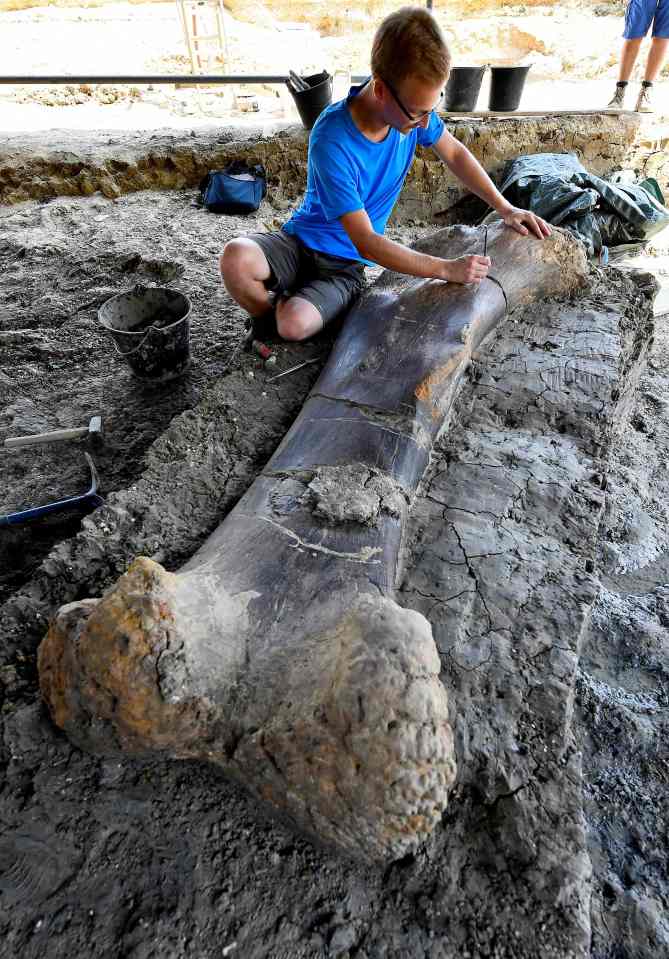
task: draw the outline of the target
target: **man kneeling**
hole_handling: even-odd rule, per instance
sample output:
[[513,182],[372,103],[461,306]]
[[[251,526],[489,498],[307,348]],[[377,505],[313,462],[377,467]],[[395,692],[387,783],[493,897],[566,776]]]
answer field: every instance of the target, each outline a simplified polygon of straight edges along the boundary
[[512,206],[503,198],[474,156],[447,131],[436,113],[450,69],[450,52],[433,17],[425,9],[405,7],[386,17],[375,34],[371,58],[372,76],[360,86],[352,86],[347,99],[330,105],[318,118],[310,136],[306,193],[301,204],[279,232],[254,234],[227,242],[221,257],[221,272],[227,291],[250,315],[256,329],[274,313],[279,335],[288,340],[303,340],[318,333],[348,307],[363,287],[365,265],[378,265],[405,274],[460,283],[480,283],[491,265],[488,256],[469,255],[450,260],[419,253],[382,236],[414,157],[416,146],[431,147],[463,184],[499,213],[506,224],[523,234],[533,233],[538,239],[550,234],[550,227],[538,216]]

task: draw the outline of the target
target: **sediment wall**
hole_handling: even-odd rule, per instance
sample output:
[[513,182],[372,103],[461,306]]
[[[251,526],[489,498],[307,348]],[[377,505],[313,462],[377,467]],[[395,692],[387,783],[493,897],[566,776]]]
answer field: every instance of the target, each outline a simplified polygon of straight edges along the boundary
[[[0,148],[0,203],[13,204],[32,199],[48,199],[59,196],[90,195],[98,191],[110,199],[139,190],[195,188],[207,171],[220,168],[237,157],[264,164],[268,174],[270,202],[282,211],[294,203],[305,189],[308,136],[299,126],[275,127],[241,129],[230,127],[202,132],[163,131],[154,134],[56,131],[31,134],[9,136]],[[493,178],[499,178],[507,161],[520,155],[541,152],[574,152],[593,173],[604,175],[627,164],[638,155],[644,137],[641,117],[633,114],[613,115],[580,115],[449,120],[446,128],[471,150]],[[431,151],[419,150],[394,215],[398,217],[451,222],[448,213],[467,191]],[[646,134],[645,156],[652,153],[664,163],[662,145],[657,150]]]

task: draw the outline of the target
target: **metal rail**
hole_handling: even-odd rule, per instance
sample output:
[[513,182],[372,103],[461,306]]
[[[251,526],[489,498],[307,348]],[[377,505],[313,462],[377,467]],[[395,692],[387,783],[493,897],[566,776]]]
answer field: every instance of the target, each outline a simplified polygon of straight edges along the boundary
[[[0,84],[26,85],[31,84],[184,84],[232,84],[239,85],[248,83],[253,84],[285,84],[289,79],[288,75],[148,75],[116,74],[104,75],[77,74],[73,75],[0,75]],[[360,83],[367,79],[368,75],[363,76],[351,76],[351,82]]]

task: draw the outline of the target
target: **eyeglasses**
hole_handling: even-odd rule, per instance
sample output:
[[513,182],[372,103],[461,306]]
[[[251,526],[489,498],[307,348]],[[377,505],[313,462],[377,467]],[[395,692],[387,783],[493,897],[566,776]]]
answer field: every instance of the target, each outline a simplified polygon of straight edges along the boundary
[[439,105],[443,99],[445,91],[442,91],[436,104],[431,110],[425,111],[416,116],[412,115],[406,108],[393,87],[385,78],[381,77],[382,81],[390,91],[394,99],[405,115],[411,122],[415,124],[420,122],[430,115]]

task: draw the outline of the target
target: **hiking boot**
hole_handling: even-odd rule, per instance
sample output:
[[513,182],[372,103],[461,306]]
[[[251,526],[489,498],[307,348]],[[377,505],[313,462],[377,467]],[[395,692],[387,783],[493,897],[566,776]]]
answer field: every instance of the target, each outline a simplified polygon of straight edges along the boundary
[[642,85],[639,92],[635,108],[635,112],[650,113],[654,112],[654,108],[652,100],[652,86],[646,86]]
[[626,93],[627,85],[621,85],[617,84],[614,95],[610,102],[609,101],[607,109],[624,109],[624,101]]

